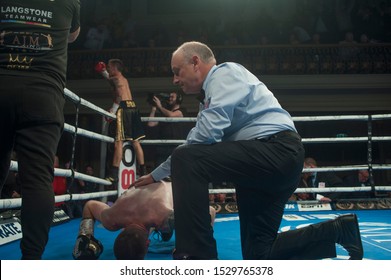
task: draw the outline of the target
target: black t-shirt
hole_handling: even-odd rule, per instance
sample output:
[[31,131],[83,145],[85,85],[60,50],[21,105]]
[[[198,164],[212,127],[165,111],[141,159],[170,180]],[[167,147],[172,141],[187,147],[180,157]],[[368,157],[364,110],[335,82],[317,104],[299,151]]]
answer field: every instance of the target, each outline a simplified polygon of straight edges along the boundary
[[[185,123],[179,122],[159,122],[158,129],[159,127],[159,133],[158,137],[161,139],[165,139],[169,140],[169,139],[173,140],[184,139],[186,138],[186,134],[184,133],[184,129],[183,124]],[[172,110],[172,112],[178,111],[182,111],[180,107],[179,109]],[[162,117],[162,114],[158,115]]]
[[63,89],[65,85],[67,61],[68,35],[78,29],[80,25],[80,0],[0,0],[0,75],[13,75],[35,77],[39,77],[57,85]]

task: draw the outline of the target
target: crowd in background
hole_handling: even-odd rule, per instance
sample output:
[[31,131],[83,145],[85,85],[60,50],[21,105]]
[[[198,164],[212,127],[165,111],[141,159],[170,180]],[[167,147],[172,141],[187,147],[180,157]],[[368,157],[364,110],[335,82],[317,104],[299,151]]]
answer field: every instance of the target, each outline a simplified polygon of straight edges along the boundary
[[73,46],[73,49],[89,49],[94,50],[118,48],[137,48],[174,47],[187,40],[197,40],[212,45],[256,45],[279,44],[337,44],[341,42],[358,43],[391,43],[391,1],[335,0],[333,1],[297,1],[295,12],[290,17],[283,20],[277,20],[266,11],[258,11],[259,15],[256,19],[249,20],[239,17],[228,20],[218,16],[211,20],[200,19],[196,22],[190,22],[178,17],[175,23],[167,22],[149,23],[147,18],[141,23],[133,19],[131,12],[124,16],[120,16],[119,11],[98,19],[91,18],[85,19],[84,29],[77,45]]

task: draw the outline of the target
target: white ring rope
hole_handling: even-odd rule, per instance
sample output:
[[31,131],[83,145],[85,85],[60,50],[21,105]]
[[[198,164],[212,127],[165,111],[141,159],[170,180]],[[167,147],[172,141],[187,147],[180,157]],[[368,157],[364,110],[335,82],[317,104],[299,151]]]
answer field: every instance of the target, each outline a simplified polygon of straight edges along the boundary
[[[295,121],[329,121],[348,120],[362,120],[366,121],[370,118],[366,115],[342,115],[340,116],[312,116],[296,117],[292,117],[294,122]],[[375,114],[371,116],[372,120],[378,120],[389,119],[391,118],[391,114]]]
[[[302,141],[304,143],[327,143],[348,142],[355,142],[353,141],[362,142],[366,142],[368,141],[368,137],[334,137],[336,138],[330,137],[332,138],[303,138]],[[143,144],[149,145],[164,144],[174,144],[179,145],[185,143],[185,140],[182,140],[176,139],[174,140],[141,140],[139,141]],[[391,136],[373,136],[371,139],[373,142],[382,141],[391,141]]]
[[[337,137],[335,138],[303,138],[302,141],[304,143],[322,143],[351,142],[355,141],[358,142],[366,142],[368,141],[368,137]],[[389,141],[391,140],[391,136],[372,136],[371,139],[373,142],[380,141]]]
[[101,108],[82,98],[81,98],[71,91],[69,89],[65,88],[64,90],[64,94],[72,100],[70,101],[72,101],[77,104],[79,103],[84,106],[98,112],[106,117],[113,119],[116,119],[116,115],[109,112],[108,111]]
[[[355,186],[357,187],[336,187],[314,188],[297,188],[294,193],[322,193],[341,192],[365,192],[372,191],[372,187],[368,186],[363,187],[359,186]],[[224,189],[212,188],[214,189],[209,189],[209,193],[211,194],[230,193],[235,193],[235,189]],[[376,186],[374,187],[376,191],[391,191],[391,186]]]
[[[308,121],[328,121],[351,120],[360,120],[364,121],[373,120],[391,119],[391,114],[379,114],[370,116],[366,115],[318,116],[293,117],[293,121],[299,122]],[[376,190],[377,191],[391,191],[391,186],[370,186],[368,187],[342,187],[320,188],[300,188],[296,189],[295,193],[314,193],[337,192],[360,192]],[[82,180],[104,185],[112,185],[109,181],[103,179],[67,169],[54,168],[54,176],[72,177]],[[62,202],[72,200],[80,200],[111,196],[112,195],[118,195],[118,190],[107,191],[79,194],[69,194],[59,195],[55,197],[55,202]],[[117,116],[105,110],[78,96],[70,90],[65,88],[64,93],[68,98],[76,104],[80,104],[93,110],[110,119],[116,119]],[[113,143],[114,139],[110,137],[77,127],[77,130],[74,126],[64,123],[64,130],[68,132],[94,139],[109,143]],[[334,137],[332,138],[302,138],[303,143],[320,143],[347,142],[358,141],[365,142],[369,141],[368,137]],[[368,169],[368,165],[351,165],[353,166],[323,167],[317,168],[303,169],[303,172],[317,172],[338,171],[359,170]],[[156,117],[142,117],[141,121],[176,122],[195,122],[198,118],[178,118]],[[0,209],[16,208],[21,206],[21,198],[15,198],[11,199],[0,199]],[[173,144],[178,145],[183,144],[186,140],[142,140],[141,144]],[[374,164],[370,166],[374,170],[386,170],[391,169],[391,165],[383,164]],[[209,189],[209,193],[235,193],[235,189]],[[371,141],[391,141],[391,136],[371,136]],[[18,165],[16,161],[11,161],[10,171],[18,171]]]
[[[366,121],[369,119],[368,115],[342,115],[340,116],[308,116],[296,117],[292,117],[293,121],[297,122],[314,121],[329,121],[352,120],[359,120]],[[142,117],[141,120],[145,122],[149,121],[164,122],[194,122],[198,119],[194,117],[175,118],[165,117]],[[371,116],[372,120],[376,120],[391,119],[391,114],[375,114]]]
[[[88,175],[78,172],[75,171],[73,175],[75,179],[78,179],[95,183],[106,185],[112,185],[109,181],[96,177]],[[55,176],[68,177],[72,177],[72,170],[68,169],[54,168],[54,174]],[[18,163],[15,161],[11,161],[10,170],[13,171],[17,171],[18,169]]]
[[[333,166],[325,167],[307,168],[303,168],[303,172],[317,172],[342,171],[364,170],[368,169],[368,165],[351,165],[349,166]],[[391,169],[391,164],[373,164],[371,169],[378,170],[384,170]]]
[[152,121],[153,122],[196,122],[197,118],[193,117],[141,117],[141,120],[144,122]]
[[[114,143],[114,138],[110,137],[100,134],[86,130],[81,128],[77,128],[77,135],[85,136],[88,138],[90,138],[100,140],[104,142],[110,143]],[[71,133],[75,133],[76,129],[75,127],[66,123],[64,125],[64,130]]]
[[[59,195],[55,196],[55,202],[61,202],[73,200],[85,200],[94,198],[105,197],[113,195],[117,195],[119,193],[116,191],[101,191],[103,192],[98,192],[79,194],[69,194]],[[14,198],[10,199],[1,199],[0,202],[0,209],[4,209],[15,208],[21,207],[22,203],[22,199],[20,198]]]

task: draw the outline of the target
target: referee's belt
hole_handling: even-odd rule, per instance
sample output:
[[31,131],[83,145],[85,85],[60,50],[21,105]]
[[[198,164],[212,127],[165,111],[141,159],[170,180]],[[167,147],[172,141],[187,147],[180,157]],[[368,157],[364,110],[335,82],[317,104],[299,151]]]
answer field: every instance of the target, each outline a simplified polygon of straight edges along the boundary
[[299,140],[301,140],[301,138],[299,134],[293,131],[289,130],[285,130],[265,137],[259,138],[254,139],[263,142],[268,142],[273,139],[281,137],[289,136],[295,138]]

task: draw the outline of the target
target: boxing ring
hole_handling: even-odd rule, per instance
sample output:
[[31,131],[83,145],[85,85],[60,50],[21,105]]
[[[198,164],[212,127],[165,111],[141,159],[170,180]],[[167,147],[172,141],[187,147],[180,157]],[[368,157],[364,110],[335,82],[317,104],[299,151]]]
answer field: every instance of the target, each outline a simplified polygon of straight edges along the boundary
[[[358,216],[364,251],[364,259],[379,260],[391,260],[391,196],[379,198],[348,200],[341,200],[334,203],[321,203],[317,201],[291,201],[286,205],[280,231],[284,231],[327,220],[332,219],[341,214],[354,213]],[[295,193],[352,192],[391,192],[391,186],[377,185],[373,182],[373,171],[386,172],[391,169],[391,164],[384,163],[373,164],[372,153],[374,142],[391,142],[391,136],[377,136],[373,135],[372,123],[378,120],[391,120],[391,114],[379,114],[377,115],[351,116],[325,116],[293,117],[295,122],[339,121],[343,120],[362,121],[367,122],[367,135],[358,137],[308,138],[303,138],[304,145],[308,145],[324,143],[348,143],[357,141],[367,144],[366,154],[367,162],[358,165],[332,166],[312,168],[311,172],[324,172],[331,171],[335,172],[368,169],[371,186],[340,187],[336,188],[298,188]],[[242,260],[241,254],[239,230],[239,220],[235,202],[211,204],[218,211],[214,226],[214,235],[218,245],[219,260]],[[71,260],[81,218],[70,219],[63,210],[56,210],[46,249],[42,258],[48,260]],[[17,260],[21,258],[19,243],[21,232],[18,209],[21,205],[21,198],[0,200],[0,210],[5,211],[0,214],[0,260]],[[114,139],[105,135],[79,127],[77,122],[79,109],[77,109],[75,125],[65,124],[64,132],[74,134],[70,169],[55,168],[55,175],[94,182],[102,186],[110,186],[110,182],[98,177],[90,176],[76,171],[73,167],[76,137],[88,137],[104,143],[113,143]],[[56,196],[54,201],[61,202],[76,200],[99,199],[120,195],[135,179],[135,162],[132,148],[127,148],[124,154],[125,165],[119,168],[125,169],[126,177],[120,183],[117,190],[105,191],[81,194],[68,194]],[[171,260],[175,241],[175,235],[167,242],[162,242],[156,232],[150,235],[151,243],[146,260]],[[113,243],[119,232],[112,232],[104,229],[98,221],[95,225],[94,236],[102,242],[104,250],[99,259],[106,260],[114,260]],[[85,106],[106,118],[115,119],[114,115],[79,97],[74,93],[65,88],[66,100],[75,103],[76,107]],[[183,143],[184,139],[172,140],[146,140],[141,141],[142,145],[178,145]],[[177,122],[194,122],[197,118],[142,118],[142,121]],[[337,260],[348,259],[348,254],[340,245],[337,249]],[[231,194],[236,191],[232,188],[210,189],[210,193],[222,193]],[[11,170],[17,171],[18,166],[16,161],[11,161]],[[101,155],[102,162],[106,160],[106,155]],[[308,172],[309,168],[302,171]]]

